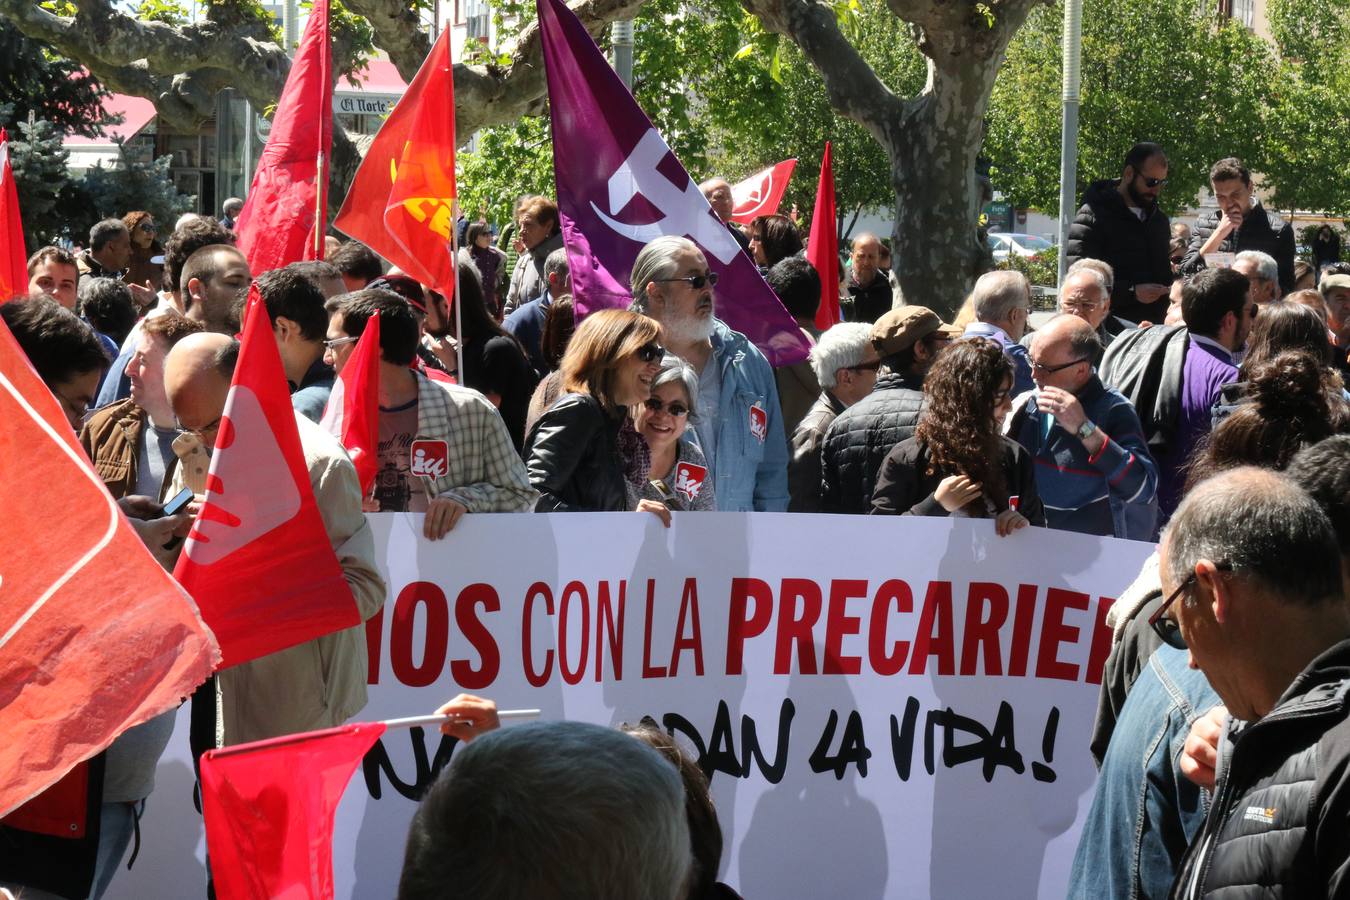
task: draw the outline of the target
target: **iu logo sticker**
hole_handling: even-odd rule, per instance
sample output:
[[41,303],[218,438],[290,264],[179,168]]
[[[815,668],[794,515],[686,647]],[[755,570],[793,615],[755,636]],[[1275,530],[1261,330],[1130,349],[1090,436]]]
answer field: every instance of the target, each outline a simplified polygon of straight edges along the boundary
[[707,475],[707,467],[687,462],[680,462],[676,467],[675,492],[687,502],[693,503],[700,494]]
[[767,439],[767,414],[763,407],[756,403],[749,408],[749,426],[750,432],[761,444]]
[[439,478],[444,477],[449,474],[448,445],[444,440],[424,440],[414,440],[410,449],[410,474],[416,477]]

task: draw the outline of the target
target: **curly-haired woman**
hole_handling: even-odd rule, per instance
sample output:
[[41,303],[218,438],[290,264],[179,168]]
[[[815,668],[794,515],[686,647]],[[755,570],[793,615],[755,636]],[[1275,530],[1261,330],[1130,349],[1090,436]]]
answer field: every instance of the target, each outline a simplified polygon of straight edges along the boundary
[[998,535],[1006,535],[1029,524],[1045,525],[1044,511],[1035,487],[1032,459],[1018,444],[1000,435],[1000,424],[1011,409],[1012,365],[997,344],[980,338],[955,342],[940,355],[924,380],[928,405],[913,437],[897,445],[884,459],[872,500],[872,514],[976,517],[994,519]]

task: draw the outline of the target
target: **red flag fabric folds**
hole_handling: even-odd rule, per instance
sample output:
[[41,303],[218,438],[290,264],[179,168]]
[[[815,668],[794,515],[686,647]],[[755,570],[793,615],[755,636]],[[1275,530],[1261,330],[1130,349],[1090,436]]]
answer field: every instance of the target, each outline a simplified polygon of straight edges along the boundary
[[827,141],[822,162],[806,257],[817,270],[822,282],[822,295],[815,321],[817,329],[825,330],[841,320],[839,291],[840,271],[836,225],[836,206],[831,156],[831,143]]
[[236,224],[237,243],[255,274],[301,260],[322,258],[322,241],[315,242],[316,226],[321,234],[326,218],[324,174],[318,156],[329,157],[332,141],[332,83],[328,0],[320,0],[314,4],[274,116],[272,128],[258,162],[247,198]]
[[354,770],[385,729],[384,723],[360,723],[304,734],[286,736],[204,753],[201,763],[202,807],[216,895],[221,900],[270,900],[281,896],[325,900],[333,897],[332,833],[337,806]]
[[449,29],[443,31],[412,83],[378,133],[356,175],[333,226],[370,246],[374,251],[412,277],[450,297],[454,294],[455,272],[448,249],[456,222],[454,101]]
[[360,613],[328,538],[312,489],[282,366],[264,304],[254,284],[247,303],[241,349],[220,425],[207,479],[207,496],[173,574],[193,597],[221,645],[222,666],[233,666],[362,622]]
[[0,128],[0,303],[28,293],[28,282],[25,246],[16,187],[9,158],[9,141],[6,129]]
[[146,550],[85,456],[58,403],[34,371],[8,329],[0,321],[0,506],[5,512],[5,527],[0,530],[0,735],[0,816],[59,780],[79,762],[106,748],[119,733],[174,707],[210,674],[219,655],[214,642],[187,596]]
[[731,221],[749,225],[757,216],[777,214],[797,161],[793,158],[775,164],[756,173],[732,187],[734,207]]
[[370,317],[349,359],[337,376],[320,425],[341,441],[357,470],[363,498],[371,495],[378,465],[380,329],[380,316]]

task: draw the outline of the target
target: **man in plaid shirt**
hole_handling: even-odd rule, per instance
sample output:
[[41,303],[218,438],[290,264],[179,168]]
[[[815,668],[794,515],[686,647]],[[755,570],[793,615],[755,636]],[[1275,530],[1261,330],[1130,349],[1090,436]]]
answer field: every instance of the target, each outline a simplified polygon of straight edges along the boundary
[[420,338],[418,321],[409,302],[394,292],[381,289],[366,289],[332,298],[325,306],[330,316],[324,358],[340,373],[372,314],[380,317],[380,363],[378,468],[373,498],[367,498],[366,510],[425,512],[424,533],[429,540],[441,539],[467,512],[523,512],[531,509],[538,495],[530,486],[526,469],[495,406],[481,394],[468,388],[432,381],[411,368]]

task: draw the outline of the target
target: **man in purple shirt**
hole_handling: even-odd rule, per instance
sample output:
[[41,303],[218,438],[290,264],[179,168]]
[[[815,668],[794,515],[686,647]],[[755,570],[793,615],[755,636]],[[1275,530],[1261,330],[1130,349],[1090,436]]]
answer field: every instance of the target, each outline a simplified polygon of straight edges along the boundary
[[1184,488],[1186,465],[1199,440],[1211,430],[1211,411],[1223,385],[1239,380],[1234,355],[1245,343],[1259,307],[1248,298],[1249,282],[1245,276],[1230,269],[1204,269],[1188,280],[1182,288],[1182,315],[1190,335],[1183,365],[1178,420],[1174,440],[1166,455],[1159,458],[1159,513],[1165,520],[1178,505]]

